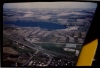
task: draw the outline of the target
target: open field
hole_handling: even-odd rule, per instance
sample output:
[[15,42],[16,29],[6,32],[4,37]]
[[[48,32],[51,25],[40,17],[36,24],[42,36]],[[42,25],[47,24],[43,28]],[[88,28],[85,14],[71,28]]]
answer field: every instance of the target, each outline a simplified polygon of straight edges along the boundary
[[20,53],[35,53],[36,50],[33,50],[27,47],[24,47],[17,44],[13,44],[12,47],[14,49]]
[[74,55],[75,53],[74,52],[64,51],[63,49],[65,46],[65,44],[61,44],[57,45],[59,44],[47,43],[40,43],[42,44],[38,43],[36,44],[40,45],[43,49],[50,51],[62,54],[67,55]]
[[[4,44],[3,45],[4,45],[4,47],[6,47],[4,48],[4,51],[8,51],[9,53],[14,52],[16,55],[15,51],[19,53],[35,53],[36,50],[33,50],[20,44],[14,43],[14,42],[4,37],[3,37],[3,42]],[[5,49],[5,48],[7,48]],[[7,49],[7,50],[6,49]]]
[[12,41],[4,37],[3,38],[3,47],[10,47],[12,43]]
[[3,47],[3,53],[15,54],[19,54],[17,51],[10,47]]

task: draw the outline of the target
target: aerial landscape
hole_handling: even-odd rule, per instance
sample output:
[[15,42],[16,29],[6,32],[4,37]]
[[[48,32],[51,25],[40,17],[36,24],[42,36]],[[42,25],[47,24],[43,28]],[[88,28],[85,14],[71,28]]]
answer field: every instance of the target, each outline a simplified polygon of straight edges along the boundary
[[[94,3],[85,3],[80,2],[76,3],[72,2],[68,4],[68,2],[64,3],[63,2],[61,3],[56,2],[52,3],[44,2],[46,3],[40,2],[39,3],[5,3],[3,7],[3,66],[73,66],[75,65],[79,54],[81,50],[82,44],[83,44],[87,33],[92,22],[93,17],[95,13],[96,7],[97,5]],[[71,5],[72,3],[73,5],[73,6]],[[81,3],[81,7],[80,5]]]

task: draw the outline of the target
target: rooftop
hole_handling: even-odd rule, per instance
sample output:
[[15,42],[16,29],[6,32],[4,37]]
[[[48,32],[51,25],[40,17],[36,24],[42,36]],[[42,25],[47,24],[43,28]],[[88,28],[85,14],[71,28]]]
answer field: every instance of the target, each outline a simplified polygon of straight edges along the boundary
[[66,47],[72,47],[76,48],[76,44],[66,44],[65,48]]

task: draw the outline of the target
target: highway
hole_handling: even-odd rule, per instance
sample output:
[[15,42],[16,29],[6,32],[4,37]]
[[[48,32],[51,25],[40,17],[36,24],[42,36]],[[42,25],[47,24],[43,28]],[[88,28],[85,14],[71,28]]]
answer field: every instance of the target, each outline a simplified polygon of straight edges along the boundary
[[[8,37],[5,37],[11,40],[20,44],[26,45],[25,46],[37,51],[35,53],[36,55],[39,51],[44,52],[48,52],[60,55],[70,57],[70,56],[58,53],[52,51],[46,50],[42,48],[41,49],[40,46],[39,45],[35,45],[35,46],[39,46],[39,47],[33,47],[29,45],[27,45],[19,41],[17,41]],[[28,64],[34,56],[34,53],[27,62],[22,65],[23,66]],[[47,65],[51,62],[52,58],[51,56],[47,64]],[[48,55],[49,55],[49,54],[48,53]]]
[[[37,53],[38,53],[39,50],[35,48],[34,48],[33,47],[20,42],[10,38],[6,37],[7,38],[15,42],[25,45],[25,46],[30,48],[34,50],[35,49],[36,51],[35,55]],[[34,57],[34,53],[27,62],[22,65],[23,66],[29,63],[32,58]]]
[[8,37],[5,37],[11,40],[20,44],[25,45],[25,46],[37,51],[39,50],[29,45],[27,45],[19,41],[17,41]]
[[[25,46],[37,51],[37,52],[41,50],[43,52],[49,52],[53,53],[64,56],[68,56],[69,55],[66,55],[58,53],[52,51],[46,50],[42,48],[43,49],[33,47],[29,45],[27,45],[23,43],[10,38],[6,37],[7,38],[18,43],[25,45]],[[39,46],[38,44],[37,46]],[[69,56],[69,57],[70,57],[71,56]]]
[[27,62],[22,65],[23,66],[27,65],[32,59],[34,57],[34,53]]
[[[33,54],[27,62],[22,65],[23,66],[27,65],[32,59],[35,55]],[[39,51],[38,50],[35,52],[36,55]]]
[[51,62],[53,57],[49,56],[49,59],[46,65],[47,67]]
[[58,44],[74,44],[81,45],[83,44],[75,43],[65,43],[53,42],[32,42],[35,43],[47,43]]
[[[24,66],[28,64],[32,59],[35,55],[33,54],[28,61],[23,64],[22,66]],[[39,51],[35,52],[35,54],[39,53],[37,52]]]
[[22,56],[19,56],[16,62],[17,63],[21,57]]

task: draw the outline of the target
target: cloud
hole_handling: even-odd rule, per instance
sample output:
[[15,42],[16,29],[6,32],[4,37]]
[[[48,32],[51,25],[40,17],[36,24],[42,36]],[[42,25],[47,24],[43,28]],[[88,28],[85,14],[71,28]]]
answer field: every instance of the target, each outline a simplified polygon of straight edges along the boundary
[[96,3],[88,2],[29,2],[25,3],[5,3],[3,7],[6,8],[96,8],[97,4]]
[[27,11],[29,12],[25,12],[23,13],[33,14],[33,12]]
[[86,13],[78,12],[72,12],[72,14],[79,15],[94,15],[90,13]]
[[33,17],[34,13],[35,12],[25,12],[26,14],[22,17]]
[[26,14],[22,17],[33,17],[33,14]]
[[38,19],[47,20],[51,18],[51,16],[49,15],[45,15],[47,16],[42,16]]
[[22,11],[18,10],[20,11],[15,11],[18,12],[24,12]]
[[61,13],[56,16],[65,16],[73,13]]

